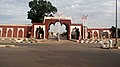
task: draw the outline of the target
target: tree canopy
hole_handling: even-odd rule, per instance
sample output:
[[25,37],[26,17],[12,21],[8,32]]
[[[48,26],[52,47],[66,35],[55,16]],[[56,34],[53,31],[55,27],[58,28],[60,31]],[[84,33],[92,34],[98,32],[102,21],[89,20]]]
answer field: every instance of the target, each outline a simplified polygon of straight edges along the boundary
[[[115,38],[116,37],[116,27],[112,26],[111,29],[111,33],[113,38]],[[118,31],[117,34],[118,32],[118,36],[120,39],[120,28],[118,28],[117,27]]]
[[54,16],[51,14],[55,14],[57,12],[57,8],[54,6],[53,6],[51,2],[46,0],[34,0],[29,2],[30,11],[28,11],[28,19],[31,19],[31,22],[34,23],[38,23],[43,22],[44,18],[44,16]]

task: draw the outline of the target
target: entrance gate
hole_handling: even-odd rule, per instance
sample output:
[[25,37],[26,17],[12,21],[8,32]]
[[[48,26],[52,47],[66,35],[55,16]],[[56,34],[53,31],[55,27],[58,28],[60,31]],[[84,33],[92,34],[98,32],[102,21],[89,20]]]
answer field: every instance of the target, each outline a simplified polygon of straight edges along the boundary
[[69,19],[62,19],[54,18],[50,17],[52,18],[46,17],[45,20],[45,24],[46,28],[45,26],[46,30],[45,33],[46,31],[45,35],[47,35],[44,37],[48,39],[49,32],[48,32],[50,28],[51,23],[52,24],[55,24],[56,22],[60,22],[62,27],[63,23],[66,27],[67,33],[68,34],[67,37],[68,41],[70,38],[70,28],[71,20]]
[[[44,34],[44,39],[48,39],[50,27],[51,24],[55,25],[56,22],[60,22],[61,26],[64,25],[66,26],[67,34],[67,40],[70,40],[71,38],[71,36],[72,28],[75,27],[79,28],[79,32],[82,32],[83,24],[72,24],[71,18],[67,18],[53,17],[45,17],[44,22],[42,23],[33,23],[33,28],[32,26],[33,30],[32,28],[33,31],[32,34],[34,37],[35,39],[36,37],[36,33],[35,35],[36,31],[35,32],[36,28],[40,26],[42,29],[43,27],[44,32],[45,36]],[[80,36],[83,36],[81,35],[83,34],[79,33]],[[79,39],[79,38],[78,37],[78,39]]]

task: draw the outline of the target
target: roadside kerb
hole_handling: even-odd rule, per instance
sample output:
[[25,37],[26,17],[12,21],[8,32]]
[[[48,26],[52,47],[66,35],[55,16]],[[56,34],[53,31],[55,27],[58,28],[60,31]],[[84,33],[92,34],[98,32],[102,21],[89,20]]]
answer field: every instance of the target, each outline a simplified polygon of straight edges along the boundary
[[15,45],[0,45],[0,48],[4,47],[2,48],[7,47],[15,47]]

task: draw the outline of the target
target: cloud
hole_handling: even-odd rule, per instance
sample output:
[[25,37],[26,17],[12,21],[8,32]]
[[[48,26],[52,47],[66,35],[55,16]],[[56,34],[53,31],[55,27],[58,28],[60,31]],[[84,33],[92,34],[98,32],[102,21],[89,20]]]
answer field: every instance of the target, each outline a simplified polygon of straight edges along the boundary
[[[62,0],[58,2],[57,1],[53,1],[51,0],[52,3],[56,5],[60,3],[61,5],[59,8],[58,6],[59,12],[64,12],[66,13],[62,16],[71,16],[73,18],[73,22],[76,23],[83,23],[81,19],[81,16],[84,14],[88,15],[88,19],[87,24],[89,27],[110,27],[114,25],[115,25],[115,0],[65,0],[64,4],[68,4],[67,5],[69,4],[69,6],[66,6],[62,4],[63,2]],[[120,23],[119,25],[120,19],[119,20],[120,13],[120,9],[118,9],[118,25],[120,28]],[[118,8],[120,8],[120,0],[117,1],[119,1],[118,4]]]
[[[61,16],[72,17],[73,23],[83,23],[81,19],[81,17],[83,14],[88,15],[88,19],[87,24],[89,27],[110,27],[114,25],[115,25],[115,0],[63,0],[65,1],[61,0],[48,0],[52,2],[52,4],[58,8],[58,12],[59,14],[63,13],[65,13]],[[27,19],[27,11],[29,11],[28,2],[32,0],[0,0],[0,23],[23,23],[21,24],[28,23],[29,25],[30,21],[30,20]],[[120,27],[120,0],[118,0],[118,26]]]
[[0,10],[1,8],[0,13],[0,23],[4,23],[5,24],[9,23],[12,24],[12,23],[17,24],[22,23],[20,24],[25,24],[30,23],[30,20],[27,19],[27,11],[29,10],[28,3],[30,0],[25,1],[23,0],[1,0],[0,3]]

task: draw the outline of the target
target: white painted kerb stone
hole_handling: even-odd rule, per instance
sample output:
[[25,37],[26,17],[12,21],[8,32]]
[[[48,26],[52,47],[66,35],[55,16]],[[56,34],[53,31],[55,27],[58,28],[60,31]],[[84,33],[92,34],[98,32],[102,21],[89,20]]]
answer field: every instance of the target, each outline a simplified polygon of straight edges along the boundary
[[0,45],[0,47],[15,47],[15,45]]
[[117,48],[120,49],[120,47]]

